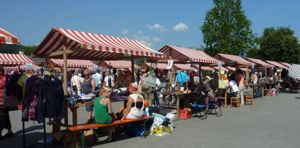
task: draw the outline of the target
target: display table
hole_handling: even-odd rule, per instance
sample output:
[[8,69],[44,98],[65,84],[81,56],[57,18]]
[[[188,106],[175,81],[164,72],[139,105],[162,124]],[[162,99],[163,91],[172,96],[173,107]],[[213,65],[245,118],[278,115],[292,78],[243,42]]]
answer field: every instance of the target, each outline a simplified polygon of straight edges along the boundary
[[[79,107],[83,107],[93,105],[94,103],[94,101],[90,101],[82,103],[78,103],[75,105],[70,106],[72,105],[66,105],[66,108],[69,109],[70,109],[70,110],[72,114],[72,126],[74,126],[78,125],[78,120],[77,115],[78,117],[77,112]],[[66,113],[66,118],[65,123],[68,127],[68,111]]]

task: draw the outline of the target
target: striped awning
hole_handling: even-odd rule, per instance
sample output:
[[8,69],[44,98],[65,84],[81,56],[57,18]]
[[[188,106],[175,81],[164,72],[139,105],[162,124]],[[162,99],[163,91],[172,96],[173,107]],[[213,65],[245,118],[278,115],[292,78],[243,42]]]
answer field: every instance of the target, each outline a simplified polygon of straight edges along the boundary
[[242,58],[242,57],[236,55],[224,54],[219,54],[221,53],[217,54],[216,56],[213,56],[217,59],[225,62],[225,64],[230,65],[246,66],[251,66],[252,64],[256,64],[254,63],[253,63]]
[[31,63],[34,64],[34,62],[29,58],[25,55],[21,54],[14,54],[0,53],[0,64],[3,65],[23,65],[27,63]]
[[[67,67],[70,68],[86,68],[96,66],[92,61],[88,60],[82,60],[72,59],[68,59],[67,62]],[[54,63],[54,64],[59,66],[62,67],[63,67],[64,63],[63,59],[50,59],[50,62]]]
[[5,74],[9,74],[13,71],[19,71],[19,67],[17,66],[14,66],[10,67],[2,67],[4,68],[4,72]]
[[174,64],[174,67],[178,68],[177,69],[190,71],[194,71],[196,69],[192,67],[188,64]]
[[207,64],[211,63],[214,64],[218,63],[218,60],[210,56],[203,51],[192,49],[180,47],[170,45],[166,45],[158,51],[165,53],[167,57],[171,56],[172,59],[174,59],[185,62],[192,62],[209,63]]
[[[228,69],[222,66],[220,68],[221,71],[230,71]],[[212,67],[216,70],[219,70],[219,67]]]
[[281,64],[287,67],[290,67],[291,65],[291,64],[283,62],[281,62]]
[[[201,66],[201,70],[206,71],[214,71],[214,68],[206,66]],[[194,66],[197,71],[199,68],[199,66],[198,65],[194,65]]]
[[[131,61],[121,60],[117,60],[113,61],[104,61],[106,65],[106,66],[110,66],[111,68],[122,69],[131,69]],[[134,68],[137,69],[139,68],[139,66],[134,64]]]
[[[227,69],[231,71],[236,71],[236,68],[235,67],[227,66],[226,67]],[[247,71],[247,68],[238,68],[245,72]],[[248,71],[251,71],[251,69],[248,69]]]
[[248,61],[249,59],[249,61],[254,63],[262,67],[268,68],[273,66],[271,65],[270,64],[263,61],[259,59],[251,58],[247,58]]
[[146,63],[146,65],[152,67],[156,69],[165,70],[167,69],[167,64],[165,63]]
[[53,52],[62,50],[64,44],[68,50],[69,49],[74,52],[68,55],[68,58],[73,59],[81,59],[98,60],[102,59],[105,60],[119,59],[130,58],[130,55],[133,55],[137,57],[160,58],[164,58],[164,54],[154,50],[144,45],[140,41],[130,39],[111,36],[92,33],[78,31],[67,29],[53,28],[48,34],[35,51],[34,54],[39,57],[46,57]]
[[272,67],[276,67],[282,69],[287,69],[289,68],[283,65],[278,62],[274,61],[268,61],[267,59],[266,63],[267,62],[272,65],[274,66]]
[[289,68],[288,70],[289,72],[289,77],[300,80],[300,65],[296,64],[292,64]]
[[0,44],[19,44],[19,40],[18,37],[17,37],[11,33],[7,31],[2,28],[0,28]]

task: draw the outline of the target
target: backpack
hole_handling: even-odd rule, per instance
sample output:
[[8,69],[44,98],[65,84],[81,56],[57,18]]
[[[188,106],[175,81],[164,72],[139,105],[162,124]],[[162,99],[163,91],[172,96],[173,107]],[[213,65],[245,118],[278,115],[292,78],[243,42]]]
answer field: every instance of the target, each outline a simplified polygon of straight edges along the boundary
[[148,75],[147,79],[146,77],[144,83],[143,82],[143,87],[147,89],[147,88],[154,87],[152,88],[156,87],[156,78],[152,77],[154,76]]

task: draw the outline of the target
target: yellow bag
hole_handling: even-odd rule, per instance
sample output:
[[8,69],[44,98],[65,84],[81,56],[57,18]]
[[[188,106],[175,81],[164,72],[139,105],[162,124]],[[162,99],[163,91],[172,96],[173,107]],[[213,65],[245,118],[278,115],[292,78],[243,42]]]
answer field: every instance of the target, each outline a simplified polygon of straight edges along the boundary
[[92,136],[94,134],[92,129],[91,129],[87,131],[84,131],[84,135],[85,137],[90,136]]

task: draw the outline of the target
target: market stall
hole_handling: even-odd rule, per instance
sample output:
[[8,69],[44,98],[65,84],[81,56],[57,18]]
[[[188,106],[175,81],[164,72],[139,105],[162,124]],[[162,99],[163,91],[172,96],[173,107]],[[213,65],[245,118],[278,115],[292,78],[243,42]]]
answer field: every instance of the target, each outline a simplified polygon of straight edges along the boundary
[[[66,75],[67,67],[67,58],[73,59],[98,60],[110,60],[131,59],[131,68],[134,72],[134,62],[135,58],[142,57],[146,58],[150,60],[156,60],[165,57],[163,53],[158,52],[144,45],[138,41],[130,39],[92,33],[78,31],[74,30],[58,28],[53,28],[48,34],[35,51],[34,53],[36,57],[53,58],[63,58],[64,80],[63,87],[64,85],[64,93],[67,94],[67,88],[66,90],[67,82],[67,73]],[[77,116],[77,112],[73,112],[73,120]],[[77,125],[77,123],[73,121],[73,125]],[[132,75],[132,80],[134,80],[134,75]],[[65,124],[68,125],[67,119]]]
[[21,54],[14,54],[0,53],[0,65],[2,65],[4,67],[6,75],[7,74],[11,72],[11,71],[18,70],[22,69],[22,66],[26,64],[26,63],[30,63],[34,64],[34,63],[30,58],[25,55]]
[[0,44],[19,44],[20,42],[18,38],[19,37],[17,37],[11,33],[7,31],[2,28],[0,28]]
[[[217,65],[218,62],[221,62],[210,56],[203,51],[199,50],[192,49],[181,47],[170,45],[166,45],[159,50],[159,51],[165,53],[167,57],[169,57],[170,60],[176,60],[178,61],[174,64],[181,63],[179,64],[184,64],[188,63],[197,65],[198,67],[198,75],[201,76],[201,66],[206,66]],[[186,106],[178,106],[181,104],[190,104],[187,102],[191,99],[186,98],[184,99],[177,99],[177,109],[179,113],[179,109],[181,108],[188,107]],[[172,74],[173,79],[171,78],[170,80],[169,87],[171,87],[171,84],[174,84],[174,81],[175,73],[173,69]],[[185,103],[180,103],[179,100],[183,100],[184,102]],[[200,93],[200,91],[201,90],[197,89],[198,93]],[[198,84],[201,84],[201,79],[200,77],[200,83]],[[183,95],[179,95],[182,97],[184,97]],[[197,88],[198,88],[201,86],[199,85]],[[185,96],[190,96],[191,95],[187,95]],[[180,89],[176,89],[174,90],[178,90]],[[186,92],[183,94],[187,94]],[[181,92],[176,92],[179,93]]]

